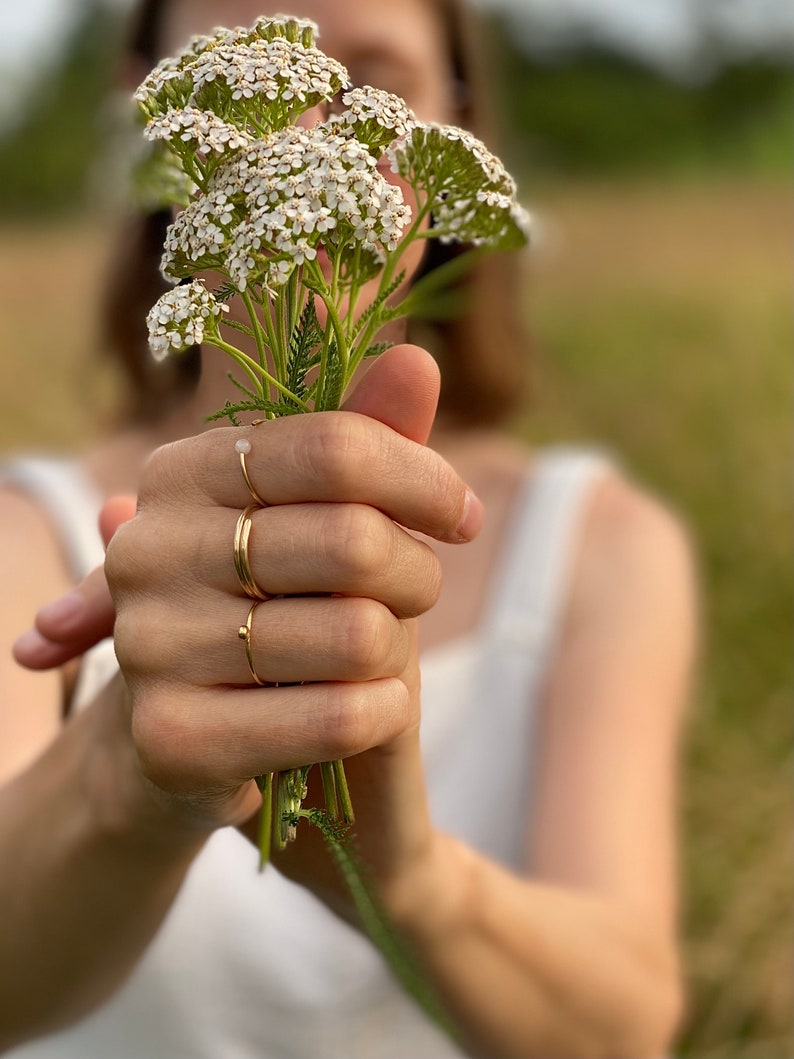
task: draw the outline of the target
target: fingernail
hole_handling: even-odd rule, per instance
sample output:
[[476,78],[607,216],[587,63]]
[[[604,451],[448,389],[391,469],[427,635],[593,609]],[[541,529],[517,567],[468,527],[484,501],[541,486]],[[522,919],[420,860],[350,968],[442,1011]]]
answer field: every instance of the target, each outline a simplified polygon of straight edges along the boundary
[[37,618],[49,623],[59,624],[67,621],[76,616],[83,606],[83,597],[75,591],[71,591],[44,606],[37,612]]
[[13,653],[29,657],[32,655],[39,654],[43,648],[50,646],[50,643],[34,628],[27,631],[18,637],[13,646]]
[[457,532],[461,541],[468,541],[474,538],[479,532],[482,526],[484,515],[484,506],[474,492],[467,488],[465,496],[464,506],[461,520],[457,528]]

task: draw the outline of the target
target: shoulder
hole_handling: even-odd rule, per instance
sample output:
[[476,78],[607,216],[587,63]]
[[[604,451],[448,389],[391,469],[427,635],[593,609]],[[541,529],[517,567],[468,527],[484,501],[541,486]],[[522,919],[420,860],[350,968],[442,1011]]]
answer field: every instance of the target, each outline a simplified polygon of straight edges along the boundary
[[658,582],[680,590],[691,590],[694,583],[694,551],[689,531],[681,517],[659,498],[616,471],[610,471],[597,483],[583,520],[580,544],[578,595],[586,602],[589,588],[600,584],[608,577],[613,593],[634,583]]
[[690,534],[682,519],[664,502],[616,471],[609,471],[596,486],[585,511],[571,574],[569,601],[561,634],[561,657],[580,660],[608,681],[619,676],[629,683],[640,682],[647,697],[651,685],[669,686],[669,694],[680,700],[672,685],[685,687],[696,650],[698,619],[696,564]]

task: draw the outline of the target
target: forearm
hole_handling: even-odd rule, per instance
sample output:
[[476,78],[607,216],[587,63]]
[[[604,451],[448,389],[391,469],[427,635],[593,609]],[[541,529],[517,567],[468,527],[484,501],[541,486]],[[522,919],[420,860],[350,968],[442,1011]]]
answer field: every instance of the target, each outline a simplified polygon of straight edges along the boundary
[[188,868],[204,840],[204,833],[158,827],[156,815],[128,813],[135,774],[125,770],[125,758],[134,751],[126,745],[120,728],[126,723],[112,704],[99,702],[71,721],[46,753],[25,773],[0,791],[0,906],[4,910],[0,942],[0,1049],[79,1019],[112,994],[130,972],[156,932],[177,893]]
[[412,880],[412,894],[406,889],[386,899],[461,1031],[462,1044],[475,1056],[560,1059],[654,1059],[664,1053],[677,1022],[680,1004],[674,947],[650,936],[640,917],[597,895],[534,883],[514,875],[444,835],[438,842],[433,864]]

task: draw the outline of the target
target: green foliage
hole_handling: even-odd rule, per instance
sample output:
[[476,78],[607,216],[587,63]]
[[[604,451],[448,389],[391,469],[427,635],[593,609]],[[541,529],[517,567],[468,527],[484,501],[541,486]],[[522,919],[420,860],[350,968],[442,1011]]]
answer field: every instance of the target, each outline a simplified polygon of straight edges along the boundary
[[458,1029],[432,988],[411,950],[390,921],[371,882],[366,864],[358,854],[348,825],[332,820],[325,811],[314,809],[301,811],[298,815],[320,830],[330,853],[348,889],[364,929],[379,951],[397,980],[425,1013],[454,1039],[458,1034]]
[[21,121],[0,143],[0,215],[15,216],[28,212],[58,212],[70,208],[83,197],[91,163],[102,147],[102,116],[119,59],[119,16],[97,0],[88,3],[66,46],[61,64],[34,81],[28,100],[20,99]]
[[305,380],[309,370],[319,364],[320,360],[319,348],[323,339],[323,332],[318,321],[314,297],[309,297],[299,320],[294,329],[290,339],[289,355],[287,369],[287,388],[301,399],[306,397],[308,390]]
[[542,174],[570,176],[707,172],[730,170],[786,175],[791,171],[792,149],[789,128],[794,96],[794,84],[785,65],[761,60],[725,67],[700,83],[672,82],[655,71],[594,48],[544,65],[519,53],[503,38],[499,39],[499,96],[509,134],[507,156],[535,178]]

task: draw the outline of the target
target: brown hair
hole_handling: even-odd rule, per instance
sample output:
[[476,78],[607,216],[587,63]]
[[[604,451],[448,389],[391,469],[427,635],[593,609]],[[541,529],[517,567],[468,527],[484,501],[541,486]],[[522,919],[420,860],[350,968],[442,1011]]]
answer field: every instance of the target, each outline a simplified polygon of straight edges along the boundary
[[[457,285],[456,294],[462,310],[447,318],[409,323],[409,339],[428,347],[440,365],[442,380],[440,414],[457,426],[480,426],[501,423],[515,411],[524,396],[528,364],[527,337],[523,334],[519,313],[520,268],[514,256],[491,254],[482,259]],[[199,348],[155,366],[148,354],[145,321],[147,311],[166,288],[158,267],[170,214],[161,212],[130,218],[123,229],[120,245],[125,247],[109,277],[102,319],[107,348],[120,360],[130,383],[128,413],[133,420],[151,422],[192,390],[200,373]],[[463,0],[437,0],[444,24],[457,96],[457,122],[493,145],[493,121],[489,105],[479,28]],[[157,62],[167,0],[142,0],[134,14],[129,51],[140,64],[150,68]],[[463,251],[461,247],[445,246],[434,240],[429,243],[422,269],[424,275]]]

